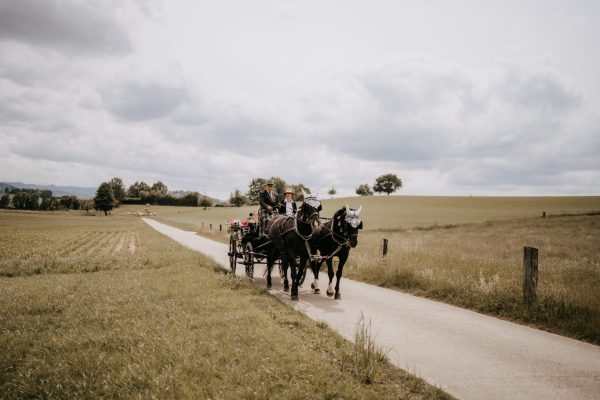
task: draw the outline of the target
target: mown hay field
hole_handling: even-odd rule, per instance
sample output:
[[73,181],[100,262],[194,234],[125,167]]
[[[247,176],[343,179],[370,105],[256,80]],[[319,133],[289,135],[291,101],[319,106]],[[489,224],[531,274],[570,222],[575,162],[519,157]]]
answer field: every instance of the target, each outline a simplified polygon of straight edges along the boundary
[[[416,197],[386,196],[324,200],[322,216],[330,216],[345,203],[357,209],[362,204],[365,229],[359,234],[359,246],[352,251],[343,276],[428,297],[595,343],[600,343],[600,215],[574,215],[600,212],[600,197]],[[237,208],[191,209],[157,209],[163,222],[191,230],[196,229],[204,235],[223,241],[228,239],[227,233],[218,231],[218,224],[229,218],[245,216],[252,207]],[[539,248],[539,274],[538,301],[528,308],[522,301],[523,246]],[[389,240],[389,254],[384,260],[380,256],[380,245],[383,237]],[[208,229],[208,223],[213,223],[213,230]],[[544,210],[548,218],[541,218]]]
[[327,328],[326,324],[312,321],[242,279],[229,276],[210,260],[177,244],[154,231],[137,218],[114,216],[85,216],[75,213],[30,213],[0,212],[0,249],[2,258],[0,285],[0,397],[4,399],[29,398],[169,398],[255,399],[272,398],[292,399],[351,398],[449,398],[444,393],[393,367],[377,354],[363,363],[365,348],[352,345]]
[[[364,210],[361,216],[364,221],[366,230],[397,230],[482,222],[527,217],[541,217],[544,211],[549,215],[590,213],[600,211],[600,196],[560,197],[459,197],[437,196],[372,196],[370,197],[355,197],[323,200],[322,216],[329,217],[346,204],[356,209],[362,205]],[[251,211],[258,210],[258,206],[230,207],[212,207],[208,209],[190,207],[150,206],[150,209],[158,214],[156,219],[192,230],[201,229],[209,231],[209,225],[213,223],[213,231],[217,230],[220,224],[225,224],[227,220],[235,218],[241,219],[246,218]],[[143,206],[126,205],[114,210],[118,214],[129,212],[143,211]]]

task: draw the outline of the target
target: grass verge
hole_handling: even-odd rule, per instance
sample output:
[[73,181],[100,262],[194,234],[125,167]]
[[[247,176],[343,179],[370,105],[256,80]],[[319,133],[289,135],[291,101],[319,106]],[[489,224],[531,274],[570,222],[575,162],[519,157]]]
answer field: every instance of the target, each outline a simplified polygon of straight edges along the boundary
[[[368,383],[356,373],[356,347],[327,328],[326,324],[314,322],[241,279],[222,274],[222,269],[209,260],[167,239],[143,225],[132,227],[127,219],[97,218],[99,225],[110,221],[115,231],[136,231],[139,236],[138,256],[150,260],[150,268],[130,267],[128,258],[116,258],[117,267],[97,271],[69,269],[30,275],[22,274],[0,277],[0,396],[5,399],[22,398],[178,398],[244,399],[403,398],[433,399],[450,397],[382,360],[378,361],[379,372]],[[37,231],[56,230],[56,221],[50,216],[38,216]],[[93,219],[78,228],[83,233],[97,228]],[[25,223],[1,230],[2,235],[27,228]],[[64,241],[65,248],[70,248],[72,242]],[[66,225],[79,222],[63,221]]]

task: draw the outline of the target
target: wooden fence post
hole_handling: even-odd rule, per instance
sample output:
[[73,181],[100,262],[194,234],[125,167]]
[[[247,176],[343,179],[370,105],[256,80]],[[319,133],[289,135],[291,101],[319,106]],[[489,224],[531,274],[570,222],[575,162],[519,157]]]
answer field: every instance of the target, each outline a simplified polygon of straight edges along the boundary
[[210,223],[209,226],[209,230],[212,230],[212,223]]
[[530,304],[536,300],[536,291],[538,280],[538,249],[530,247],[524,247],[523,269],[523,298],[525,303]]
[[383,238],[381,243],[380,250],[381,250],[380,253],[382,258],[386,257],[388,250],[388,239],[384,238]]
[[542,218],[545,218],[546,217],[546,213],[547,212],[543,211],[542,216]]
[[219,224],[219,231],[222,231],[222,224]]

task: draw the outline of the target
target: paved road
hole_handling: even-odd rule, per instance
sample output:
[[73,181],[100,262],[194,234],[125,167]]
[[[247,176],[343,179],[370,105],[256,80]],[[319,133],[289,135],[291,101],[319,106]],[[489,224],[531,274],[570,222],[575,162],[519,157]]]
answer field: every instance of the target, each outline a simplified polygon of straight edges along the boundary
[[[376,342],[389,351],[389,358],[399,367],[415,374],[460,399],[600,399],[600,347],[501,320],[449,305],[346,279],[342,280],[343,301],[336,301],[323,294],[315,295],[307,288],[310,274],[300,294],[300,301],[292,303],[288,294],[282,291],[280,281],[275,271],[271,293],[314,319],[327,322],[329,326],[348,339],[353,340],[356,324],[361,315],[371,323]],[[143,219],[150,226],[187,247],[213,257],[218,262],[228,268],[227,245],[147,219]],[[266,287],[261,268],[255,268],[255,281],[259,287]],[[321,293],[325,293],[326,281],[320,281]]]

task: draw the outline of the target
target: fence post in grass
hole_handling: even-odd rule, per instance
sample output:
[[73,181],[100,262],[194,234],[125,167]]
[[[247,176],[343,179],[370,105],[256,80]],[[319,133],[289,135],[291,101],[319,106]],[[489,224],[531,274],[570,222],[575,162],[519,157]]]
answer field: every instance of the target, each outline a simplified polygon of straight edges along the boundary
[[525,303],[530,304],[536,299],[536,291],[538,280],[538,249],[530,247],[524,247],[523,272],[523,297]]
[[545,218],[546,217],[546,213],[547,212],[543,211],[542,216],[542,218]]
[[388,239],[384,238],[383,237],[380,247],[380,253],[382,258],[386,257],[388,250]]
[[222,224],[219,224],[219,231],[222,231]]
[[209,226],[209,230],[212,230],[212,223],[210,223]]

